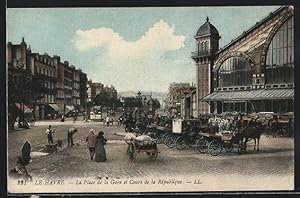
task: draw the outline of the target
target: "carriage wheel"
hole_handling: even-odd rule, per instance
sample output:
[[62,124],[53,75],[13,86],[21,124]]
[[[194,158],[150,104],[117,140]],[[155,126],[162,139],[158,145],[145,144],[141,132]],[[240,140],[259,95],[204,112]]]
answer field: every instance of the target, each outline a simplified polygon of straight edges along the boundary
[[201,153],[207,153],[209,142],[205,139],[201,138],[197,143],[197,150]]
[[150,159],[154,161],[155,160],[156,160],[158,155],[158,151],[156,149],[155,152],[150,153]]
[[166,144],[166,141],[167,133],[164,134],[163,133],[159,139],[159,142],[157,143],[162,144]]
[[171,148],[175,147],[176,143],[176,138],[171,136],[171,137],[168,138],[166,143],[169,148]]
[[163,142],[166,146],[169,139],[170,137],[171,139],[171,135],[170,134],[166,134],[163,138],[162,142]]
[[226,152],[231,152],[233,149],[233,144],[229,143],[227,143],[224,145]]
[[178,150],[182,150],[186,148],[187,144],[186,145],[185,138],[182,136],[181,136],[177,138],[176,141],[176,147]]
[[209,144],[208,149],[209,153],[213,156],[216,156],[220,154],[222,150],[222,144],[220,140],[214,140]]

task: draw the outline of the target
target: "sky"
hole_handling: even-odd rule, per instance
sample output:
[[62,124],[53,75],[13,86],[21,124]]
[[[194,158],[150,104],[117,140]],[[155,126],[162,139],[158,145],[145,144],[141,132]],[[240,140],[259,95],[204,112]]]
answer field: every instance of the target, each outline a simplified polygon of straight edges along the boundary
[[24,36],[26,44],[31,46],[32,52],[43,54],[47,52],[50,56],[59,55],[62,61],[66,61],[87,73],[88,79],[108,85],[113,85],[118,91],[150,91],[167,92],[170,82],[182,82],[195,83],[196,73],[195,64],[191,58],[191,52],[196,50],[196,42],[194,36],[201,25],[205,23],[207,16],[210,22],[217,28],[221,37],[220,42],[220,47],[224,46],[272,12],[279,8],[279,6],[246,6],[242,7],[160,7],[112,8],[7,8],[7,41],[18,45]]

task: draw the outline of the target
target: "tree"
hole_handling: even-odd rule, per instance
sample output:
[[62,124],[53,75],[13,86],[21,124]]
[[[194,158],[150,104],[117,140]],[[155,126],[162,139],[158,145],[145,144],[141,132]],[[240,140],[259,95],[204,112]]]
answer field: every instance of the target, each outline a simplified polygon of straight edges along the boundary
[[152,106],[154,110],[156,110],[160,108],[161,107],[160,103],[158,99],[152,99]]
[[111,99],[112,99],[108,92],[104,91],[96,95],[95,99],[94,100],[95,105],[100,106],[111,106]]
[[[31,105],[37,100],[42,98],[41,94],[39,94],[45,90],[45,89],[43,85],[43,82],[40,76],[34,75],[32,75],[30,71],[22,69],[23,68],[12,68],[14,69],[9,69],[8,76],[8,106],[9,118],[8,122],[10,130],[11,129],[13,129],[15,120],[19,116],[21,121],[25,120],[24,119],[24,104]],[[21,113],[18,111],[16,109],[15,103],[20,103],[23,108]]]
[[125,109],[127,107],[131,108],[138,107],[142,107],[142,105],[143,105],[141,100],[137,98],[133,97],[125,97],[124,100],[124,105]]
[[94,104],[98,106],[108,107],[112,108],[121,107],[122,105],[122,104],[119,99],[118,99],[109,92],[104,90],[104,91],[100,92],[102,93],[97,94],[94,100]]

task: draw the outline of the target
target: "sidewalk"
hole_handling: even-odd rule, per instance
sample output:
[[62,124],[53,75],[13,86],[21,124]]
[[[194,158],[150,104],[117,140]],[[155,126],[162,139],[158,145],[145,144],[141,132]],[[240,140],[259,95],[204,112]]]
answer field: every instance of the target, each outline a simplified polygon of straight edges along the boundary
[[40,126],[51,125],[55,126],[60,125],[79,125],[96,124],[103,125],[103,122],[87,122],[83,120],[77,121],[74,123],[72,122],[74,121],[68,120],[64,122],[62,122],[58,120],[48,120],[46,121],[37,121],[35,122],[35,126]]

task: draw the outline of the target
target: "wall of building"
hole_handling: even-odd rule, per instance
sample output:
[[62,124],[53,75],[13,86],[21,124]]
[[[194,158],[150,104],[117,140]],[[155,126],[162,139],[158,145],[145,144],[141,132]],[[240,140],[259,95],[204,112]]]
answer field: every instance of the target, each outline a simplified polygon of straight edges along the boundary
[[[44,90],[39,93],[34,93],[43,96],[43,98],[36,101],[32,101],[33,105],[35,103],[34,112],[36,119],[44,119],[51,110],[48,104],[53,104],[58,105],[59,109],[58,113],[63,114],[65,109],[65,105],[73,106],[82,104],[83,98],[86,98],[86,75],[80,70],[70,66],[68,62],[66,61],[62,63],[59,56],[55,55],[52,57],[45,53],[46,54],[41,55],[37,53],[32,53],[30,47],[27,49],[27,45],[24,40],[19,44],[15,45],[9,42],[7,46],[7,61],[10,69],[17,66],[24,66],[24,69],[30,70],[33,75],[40,79],[41,79]],[[10,74],[14,72],[13,70],[9,69]],[[80,78],[82,74],[83,78]]]

